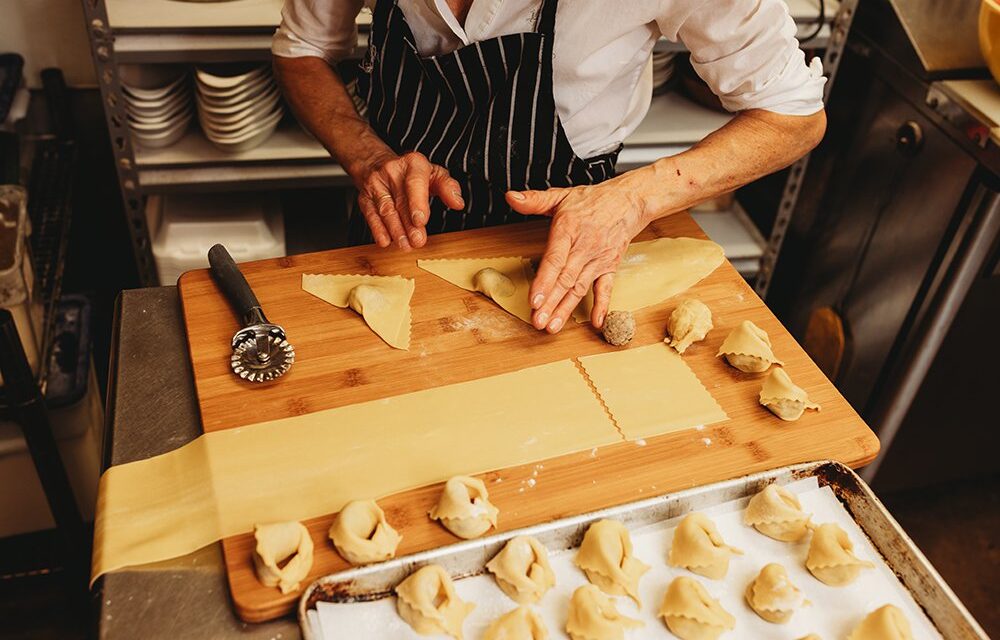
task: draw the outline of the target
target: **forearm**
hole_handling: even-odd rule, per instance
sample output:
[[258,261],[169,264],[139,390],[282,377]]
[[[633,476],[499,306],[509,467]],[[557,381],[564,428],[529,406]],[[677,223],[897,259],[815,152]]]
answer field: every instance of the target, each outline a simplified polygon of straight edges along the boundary
[[299,120],[317,139],[356,181],[369,168],[394,153],[357,112],[352,99],[339,75],[322,58],[312,57],[287,58],[275,56],[273,65],[277,81],[289,105]]
[[750,110],[739,114],[729,123],[711,134],[686,152],[660,160],[644,168],[629,172],[617,178],[629,192],[634,193],[645,223],[687,209],[700,202],[733,190],[761,177],[788,166],[814,148],[822,138],[826,121],[824,111],[810,116],[788,116],[760,110]]

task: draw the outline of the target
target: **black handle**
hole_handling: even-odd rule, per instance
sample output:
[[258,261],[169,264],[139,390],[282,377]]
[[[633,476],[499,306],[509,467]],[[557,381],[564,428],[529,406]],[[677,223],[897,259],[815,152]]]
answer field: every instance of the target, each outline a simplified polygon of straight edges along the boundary
[[233,259],[223,245],[217,243],[209,250],[208,255],[212,273],[216,281],[241,318],[244,322],[254,315],[255,310],[260,308],[260,303]]

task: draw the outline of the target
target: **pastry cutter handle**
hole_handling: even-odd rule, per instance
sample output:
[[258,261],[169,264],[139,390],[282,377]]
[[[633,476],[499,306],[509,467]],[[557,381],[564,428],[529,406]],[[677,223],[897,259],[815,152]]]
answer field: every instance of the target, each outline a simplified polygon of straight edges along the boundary
[[233,306],[243,322],[244,326],[262,321],[263,315],[259,301],[232,257],[223,245],[217,243],[207,252],[213,276],[226,297]]

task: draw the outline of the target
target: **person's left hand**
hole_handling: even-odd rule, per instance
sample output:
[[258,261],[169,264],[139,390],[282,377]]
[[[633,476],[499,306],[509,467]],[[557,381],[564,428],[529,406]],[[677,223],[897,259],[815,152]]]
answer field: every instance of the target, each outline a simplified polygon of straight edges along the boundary
[[601,184],[566,188],[554,188],[542,191],[508,191],[505,198],[513,210],[521,214],[550,216],[552,220],[546,249],[529,294],[533,310],[532,323],[536,327],[555,334],[563,328],[574,310],[593,286],[594,302],[591,320],[594,327],[601,328],[609,306],[615,271],[630,242],[647,224],[643,203],[634,192],[613,180]]

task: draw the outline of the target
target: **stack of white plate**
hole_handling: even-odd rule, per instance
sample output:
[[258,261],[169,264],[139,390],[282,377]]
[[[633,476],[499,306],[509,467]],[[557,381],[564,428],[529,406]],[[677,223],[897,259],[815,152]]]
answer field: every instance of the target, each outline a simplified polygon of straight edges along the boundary
[[267,65],[227,65],[196,68],[196,99],[200,123],[206,136],[216,147],[229,152],[245,151],[260,145],[272,135],[284,113],[280,92]]
[[674,76],[676,52],[668,51],[655,51],[652,55],[652,69],[654,94],[659,94],[666,90],[669,86],[670,79]]
[[149,148],[162,148],[175,143],[185,134],[194,112],[191,89],[186,68],[172,65],[123,65],[120,69],[120,81],[123,89],[128,125],[137,144]]

